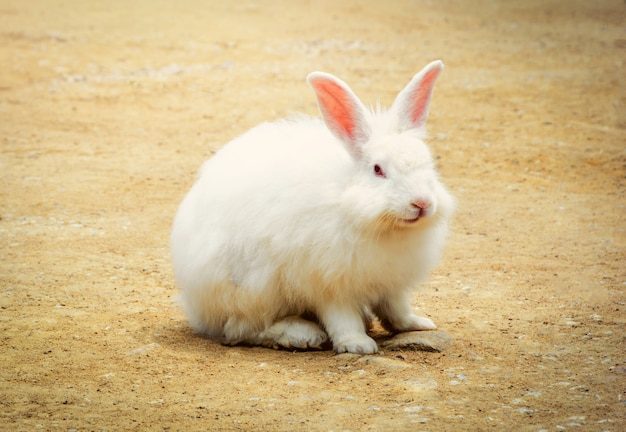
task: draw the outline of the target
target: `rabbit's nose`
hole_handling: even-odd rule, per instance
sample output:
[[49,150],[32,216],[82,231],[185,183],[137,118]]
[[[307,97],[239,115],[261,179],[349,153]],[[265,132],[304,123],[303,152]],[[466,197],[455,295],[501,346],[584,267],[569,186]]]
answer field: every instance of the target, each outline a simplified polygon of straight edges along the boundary
[[431,205],[430,201],[423,199],[417,199],[411,203],[412,206],[421,210],[425,210],[429,208]]
[[411,203],[411,206],[417,209],[417,213],[418,217],[426,216],[426,212],[429,207],[431,207],[431,202],[425,199],[417,199]]

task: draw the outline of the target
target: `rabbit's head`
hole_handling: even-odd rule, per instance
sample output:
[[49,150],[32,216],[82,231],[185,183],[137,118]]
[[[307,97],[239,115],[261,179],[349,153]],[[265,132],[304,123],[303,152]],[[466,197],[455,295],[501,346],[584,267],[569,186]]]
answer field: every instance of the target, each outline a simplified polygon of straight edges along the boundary
[[425,132],[424,128],[434,83],[443,68],[442,62],[436,60],[416,74],[409,84],[400,92],[389,110],[380,109],[368,110],[344,82],[329,74],[318,72],[310,73],[308,83],[314,88],[323,119],[328,128],[344,145],[354,162],[353,179],[342,197],[341,205],[357,224],[371,225],[379,232],[389,230],[410,229],[428,226],[442,212],[446,217],[452,208],[451,198],[439,181],[429,149],[423,142]]

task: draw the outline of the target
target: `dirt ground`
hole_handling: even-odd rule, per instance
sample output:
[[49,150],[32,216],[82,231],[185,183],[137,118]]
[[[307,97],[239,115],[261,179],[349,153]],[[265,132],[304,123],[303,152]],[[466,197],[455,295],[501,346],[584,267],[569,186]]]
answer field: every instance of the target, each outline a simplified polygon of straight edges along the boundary
[[[0,360],[0,431],[213,430],[559,431],[563,430],[626,431],[626,2],[619,0],[444,1],[298,1],[228,2],[192,0],[152,1],[0,0]],[[414,305],[456,339],[444,352],[383,352],[375,356],[335,355],[330,351],[294,352],[242,347],[228,348],[193,334],[172,298],[176,295],[168,249],[169,230],[177,205],[191,185],[201,162],[227,141],[260,122],[299,112],[317,114],[315,98],[303,79],[312,70],[328,71],[344,79],[366,103],[388,103],[416,72],[433,59],[442,59],[447,67],[436,85],[429,123],[430,141],[444,181],[460,202],[442,264],[414,296]]]

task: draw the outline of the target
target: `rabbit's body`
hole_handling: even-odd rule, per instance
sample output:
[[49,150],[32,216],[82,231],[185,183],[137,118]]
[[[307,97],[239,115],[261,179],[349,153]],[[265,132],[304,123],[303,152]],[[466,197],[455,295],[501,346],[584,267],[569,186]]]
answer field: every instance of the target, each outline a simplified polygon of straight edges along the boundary
[[[376,343],[367,336],[363,318],[367,310],[374,312],[388,329],[399,331],[436,328],[431,320],[414,316],[407,300],[410,289],[426,277],[439,258],[453,206],[453,199],[438,181],[428,149],[422,142],[422,128],[400,129],[396,104],[390,112],[361,110],[359,122],[368,124],[368,139],[355,138],[353,146],[324,118],[331,131],[320,120],[302,117],[260,125],[226,145],[202,167],[200,177],[182,202],[175,219],[172,237],[172,251],[176,276],[187,313],[195,330],[228,344],[246,343],[255,345],[297,347],[319,347],[329,337],[336,351],[371,353],[377,350]],[[301,318],[303,314],[314,314],[323,327]],[[373,172],[382,166],[384,177]]]

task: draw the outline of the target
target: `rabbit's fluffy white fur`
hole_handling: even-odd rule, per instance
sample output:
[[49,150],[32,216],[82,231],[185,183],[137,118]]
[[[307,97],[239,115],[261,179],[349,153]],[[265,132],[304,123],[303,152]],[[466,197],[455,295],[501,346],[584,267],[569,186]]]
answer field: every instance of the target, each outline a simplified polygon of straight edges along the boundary
[[414,315],[408,299],[411,289],[424,279],[439,259],[455,202],[438,179],[429,150],[422,141],[433,85],[444,65],[438,60],[423,68],[397,97],[390,110],[367,110],[345,83],[332,75],[316,72],[307,77],[316,94],[323,119],[303,117],[261,124],[226,145],[202,166],[200,176],[180,205],[174,222],[171,243],[175,275],[191,325],[198,332],[227,344],[246,344],[293,348],[319,347],[330,338],[335,352],[376,353],[377,343],[367,335],[365,317],[373,312],[387,329],[395,332],[434,329],[433,321]]

